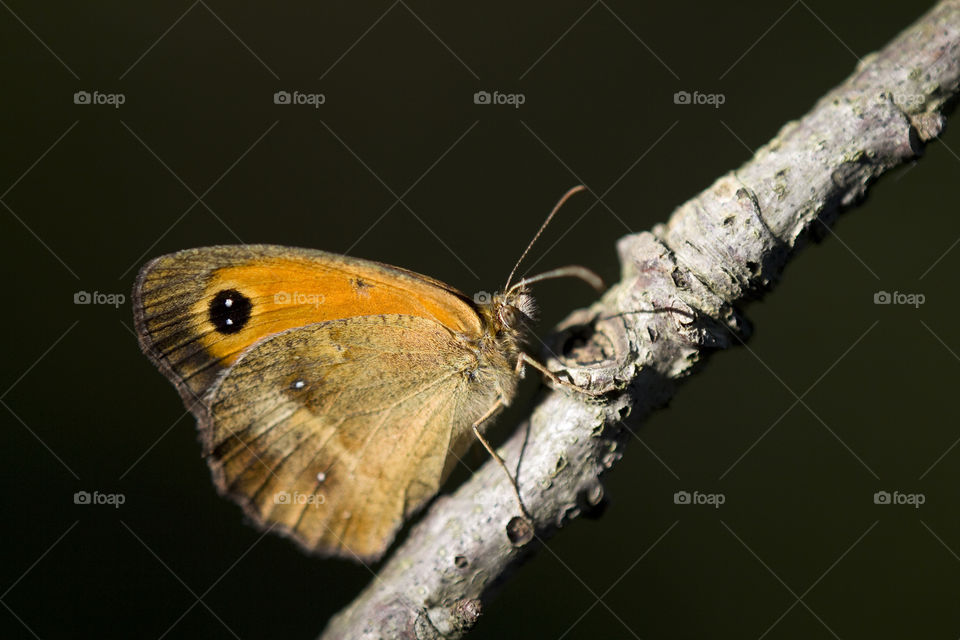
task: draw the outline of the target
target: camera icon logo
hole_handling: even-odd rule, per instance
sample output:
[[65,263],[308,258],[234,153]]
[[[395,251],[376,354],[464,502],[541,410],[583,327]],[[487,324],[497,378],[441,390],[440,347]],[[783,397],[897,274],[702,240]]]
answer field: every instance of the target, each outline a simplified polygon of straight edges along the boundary
[[887,504],[891,504],[891,494],[886,491],[879,491],[874,494],[873,498],[874,504],[883,505]]
[[73,494],[75,495],[73,497],[74,504],[82,505],[86,505],[91,504],[91,494],[86,491],[80,491]]
[[291,300],[291,293],[284,291],[279,291],[274,296],[274,303],[279,305],[283,305],[290,304]]
[[74,299],[74,304],[91,304],[92,301],[92,297],[90,293],[85,291],[79,291],[74,294],[73,301]]
[[91,104],[91,95],[89,92],[80,90],[74,93],[73,98],[74,103],[80,105],[84,105]]
[[473,99],[475,104],[491,104],[492,98],[490,93],[486,91],[479,91],[474,94]]
[[892,300],[892,297],[890,293],[885,291],[879,291],[874,294],[874,304],[882,304],[884,305],[891,304]]
[[291,504],[291,497],[290,493],[286,491],[275,493],[274,498],[274,504]]
[[492,302],[492,294],[488,292],[484,291],[479,291],[474,296],[474,302],[478,305],[490,305]]
[[273,100],[275,104],[281,105],[286,104],[291,104],[291,94],[286,91],[278,91],[274,93]]
[[686,491],[679,491],[673,494],[673,499],[674,503],[680,505],[684,505],[691,504],[691,494]]
[[691,94],[686,91],[679,91],[674,94],[673,99],[675,104],[691,104],[692,100]]

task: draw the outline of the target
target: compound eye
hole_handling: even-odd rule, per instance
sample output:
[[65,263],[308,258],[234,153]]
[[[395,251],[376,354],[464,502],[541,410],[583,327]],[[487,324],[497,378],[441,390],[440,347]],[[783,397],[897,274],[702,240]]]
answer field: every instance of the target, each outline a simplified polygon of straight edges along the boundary
[[499,311],[499,317],[502,323],[508,328],[516,328],[520,320],[520,313],[516,308],[510,305],[504,305]]

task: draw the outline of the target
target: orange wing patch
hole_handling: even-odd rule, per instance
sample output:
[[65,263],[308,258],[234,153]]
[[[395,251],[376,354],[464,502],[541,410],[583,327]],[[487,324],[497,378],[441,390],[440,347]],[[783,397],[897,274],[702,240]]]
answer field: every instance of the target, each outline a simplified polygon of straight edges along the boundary
[[[352,317],[390,314],[409,315],[433,320],[456,333],[480,336],[479,316],[461,300],[445,291],[439,291],[431,284],[406,278],[398,285],[395,274],[376,273],[376,267],[359,270],[355,266],[349,274],[330,266],[306,263],[302,260],[274,259],[268,264],[255,264],[221,268],[213,272],[202,296],[193,304],[192,315],[216,315],[218,309],[209,305],[223,291],[237,291],[251,302],[250,316],[240,331],[206,335],[202,343],[212,356],[227,366],[232,365],[244,350],[261,339],[288,329],[315,323]],[[368,271],[359,276],[357,271]]]
[[429,277],[379,263],[318,251],[266,245],[190,249],[158,258],[142,268],[134,292],[135,319],[142,348],[178,388],[188,407],[193,407],[209,389],[223,371],[235,363],[242,353],[264,338],[294,328],[327,321],[353,317],[392,314],[414,316],[434,321],[455,333],[478,339],[482,331],[482,320],[464,295]]

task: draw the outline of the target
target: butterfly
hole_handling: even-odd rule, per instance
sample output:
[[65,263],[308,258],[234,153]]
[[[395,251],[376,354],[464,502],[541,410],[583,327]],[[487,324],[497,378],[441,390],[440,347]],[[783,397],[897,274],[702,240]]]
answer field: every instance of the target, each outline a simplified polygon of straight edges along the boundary
[[[142,350],[176,386],[187,408],[195,415],[203,451],[218,491],[240,504],[253,522],[288,536],[309,552],[368,561],[381,558],[404,521],[429,500],[476,439],[507,470],[481,432],[493,416],[514,399],[525,364],[538,369],[557,384],[570,386],[521,349],[536,308],[527,286],[542,279],[575,276],[602,290],[600,278],[582,266],[563,267],[510,284],[518,266],[534,243],[530,242],[500,293],[469,296],[438,280],[387,264],[315,250],[268,245],[218,246],[185,250],[153,259],[140,270],[133,292],[134,321]],[[562,197],[534,237],[535,242],[565,200],[584,187],[576,187]]]

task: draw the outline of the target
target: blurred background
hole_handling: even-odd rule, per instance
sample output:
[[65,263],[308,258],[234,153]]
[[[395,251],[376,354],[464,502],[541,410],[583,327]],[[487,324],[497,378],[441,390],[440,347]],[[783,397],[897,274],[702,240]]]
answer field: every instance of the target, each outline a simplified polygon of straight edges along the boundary
[[[616,239],[666,220],[674,208],[732,169],[922,13],[929,4],[812,0],[634,3],[615,0],[524,3],[332,2],[184,2],[44,4],[4,0],[0,14],[4,80],[0,192],[8,335],[0,383],[5,525],[0,566],[0,637],[311,638],[370,581],[377,568],[306,557],[287,540],[261,535],[243,521],[239,508],[215,494],[192,424],[173,388],[139,352],[128,297],[136,271],[148,258],[180,249],[221,243],[264,242],[313,247],[387,262],[435,276],[467,292],[497,288],[558,196],[580,182],[593,190],[570,201],[533,252],[524,270],[580,263],[617,280]],[[826,239],[799,254],[774,292],[747,310],[757,329],[748,346],[719,354],[681,389],[670,406],[639,427],[620,464],[604,478],[611,503],[601,519],[572,521],[486,604],[473,638],[702,638],[955,637],[960,626],[960,521],[956,517],[960,454],[954,394],[960,366],[954,274],[960,264],[955,186],[960,170],[960,136],[950,129],[920,162],[887,175]],[[543,332],[594,296],[574,282],[538,286]],[[538,384],[528,378],[518,412],[501,419],[498,439],[528,410]],[[873,303],[878,291],[924,295],[923,305]],[[682,491],[723,504],[675,504]],[[76,492],[87,492],[113,504],[74,504]]]

